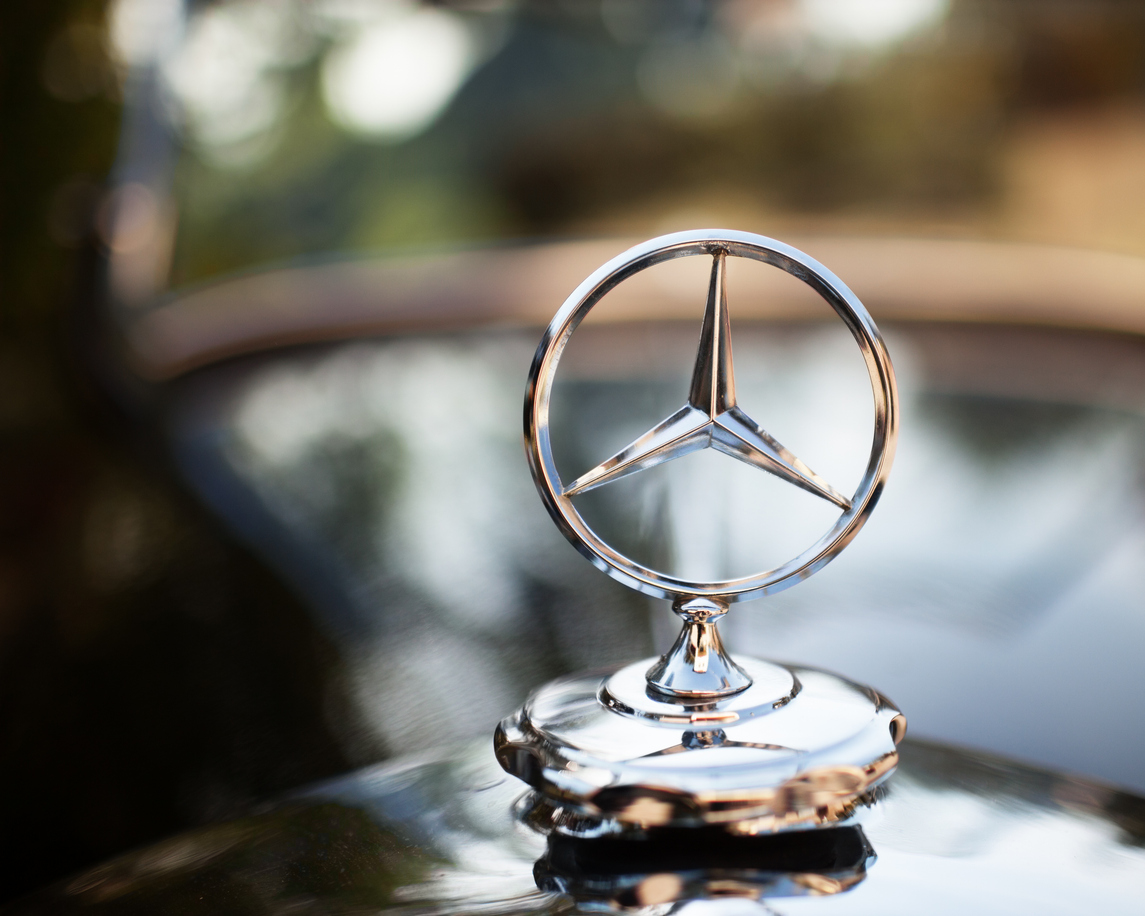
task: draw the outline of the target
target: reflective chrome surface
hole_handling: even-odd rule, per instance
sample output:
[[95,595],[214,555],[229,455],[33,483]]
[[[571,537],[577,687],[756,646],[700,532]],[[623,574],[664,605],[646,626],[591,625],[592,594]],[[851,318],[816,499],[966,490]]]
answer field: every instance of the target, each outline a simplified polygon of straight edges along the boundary
[[652,828],[623,837],[573,838],[552,822],[553,809],[521,793],[520,783],[502,774],[485,743],[465,753],[413,757],[351,774],[240,819],[205,827],[100,865],[5,909],[6,916],[207,912],[214,913],[437,914],[565,914],[637,909],[728,916],[877,914],[884,916],[1003,914],[1138,916],[1145,893],[1145,799],[1079,779],[1056,775],[996,758],[906,740],[901,747],[903,765],[878,806],[858,828],[836,828],[799,834],[738,837],[700,827],[679,831]]
[[[658,597],[714,597],[732,601],[780,591],[812,575],[833,559],[857,534],[877,502],[890,469],[897,436],[897,396],[894,373],[881,336],[863,305],[839,279],[815,260],[787,245],[756,234],[723,230],[700,230],[663,236],[635,246],[602,266],[569,296],[545,332],[530,371],[525,407],[525,436],[530,465],[543,501],[562,532],[594,565],[633,588]],[[763,261],[802,279],[835,309],[853,335],[866,362],[874,400],[874,430],[868,467],[852,498],[846,498],[779,443],[738,407],[735,395],[725,273],[727,255]],[[636,562],[604,542],[583,519],[571,498],[613,480],[711,446],[825,499],[844,510],[828,533],[794,559],[763,573],[717,582],[690,580],[662,573]],[[577,326],[613,287],[654,264],[694,255],[708,255],[713,259],[705,316],[687,404],[610,458],[565,486],[554,461],[549,428],[549,406],[555,374],[562,354]]]
[[685,622],[674,644],[664,656],[646,672],[646,683],[653,691],[675,697],[692,698],[716,698],[734,694],[751,686],[752,678],[729,657],[725,650],[716,624],[727,612],[727,604],[713,599],[695,598],[684,601],[677,599],[672,608]]
[[[638,245],[605,264],[571,294],[545,332],[530,371],[525,404],[525,440],[535,484],[562,533],[593,563],[624,584],[653,595],[671,597],[684,625],[672,648],[657,661],[632,664],[609,678],[591,675],[557,681],[535,691],[517,713],[500,722],[494,741],[500,764],[600,833],[647,827],[722,824],[734,832],[754,834],[836,824],[848,820],[894,770],[906,719],[882,695],[824,672],[778,666],[750,658],[739,665],[726,654],[717,627],[730,602],[778,591],[812,575],[841,551],[863,525],[878,499],[893,459],[898,408],[893,369],[879,333],[858,299],[824,267],[787,245],[750,233],[707,230],[669,235]],[[751,419],[737,404],[727,292],[727,256],[756,259],[790,272],[826,299],[844,320],[864,356],[874,399],[874,434],[868,466],[853,498],[848,499]],[[571,499],[636,473],[711,447],[827,501],[843,512],[828,534],[793,560],[762,574],[725,581],[684,580],[640,565],[603,541],[585,522]],[[652,265],[692,255],[710,255],[712,263],[699,345],[685,405],[565,487],[560,481],[549,436],[549,402],[560,357],[582,319],[617,284]]]
[[504,768],[584,819],[581,832],[621,833],[634,827],[721,824],[736,834],[757,834],[830,825],[849,820],[858,808],[873,800],[872,791],[887,779],[897,765],[896,741],[903,735],[902,715],[884,696],[826,672],[744,659],[754,685],[728,698],[700,701],[639,696],[640,676],[649,661],[635,663],[610,676],[592,675],[562,679],[538,689],[517,713],[500,723],[494,742],[498,759]]

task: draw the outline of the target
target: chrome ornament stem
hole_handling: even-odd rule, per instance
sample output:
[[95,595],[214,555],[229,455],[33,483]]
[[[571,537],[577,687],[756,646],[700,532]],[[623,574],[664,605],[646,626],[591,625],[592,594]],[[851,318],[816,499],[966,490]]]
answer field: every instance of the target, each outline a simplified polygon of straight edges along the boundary
[[703,699],[714,699],[733,695],[751,686],[753,680],[725,651],[715,622],[728,612],[728,603],[710,599],[697,598],[674,601],[673,610],[684,619],[684,625],[671,649],[645,674],[650,689],[672,697]]

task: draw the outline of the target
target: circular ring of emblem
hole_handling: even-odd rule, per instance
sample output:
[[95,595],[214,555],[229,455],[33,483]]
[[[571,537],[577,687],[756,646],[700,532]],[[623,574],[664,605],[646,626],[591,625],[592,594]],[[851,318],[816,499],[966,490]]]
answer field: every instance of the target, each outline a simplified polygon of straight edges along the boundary
[[[571,293],[545,331],[531,367],[525,401],[524,427],[529,463],[542,499],[561,531],[584,556],[608,575],[648,595],[679,600],[704,597],[729,603],[779,591],[813,575],[844,549],[864,524],[881,493],[892,462],[897,436],[897,393],[894,372],[881,335],[863,304],[837,276],[806,254],[784,243],[757,234],[724,230],[702,230],[670,234],[639,244],[600,267]],[[726,257],[750,258],[772,265],[800,279],[824,298],[848,327],[860,349],[868,371],[874,400],[874,429],[869,462],[855,493],[848,499],[752,420],[736,403],[726,291]],[[622,450],[567,485],[562,482],[552,454],[549,424],[549,407],[555,373],[565,347],[579,324],[610,290],[642,270],[669,260],[696,255],[711,256],[713,263],[699,349],[687,404]],[[709,446],[772,474],[835,504],[842,513],[828,532],[798,556],[775,568],[749,576],[714,582],[694,581],[669,575],[644,566],[609,546],[590,527],[573,504],[573,497],[619,478]]]

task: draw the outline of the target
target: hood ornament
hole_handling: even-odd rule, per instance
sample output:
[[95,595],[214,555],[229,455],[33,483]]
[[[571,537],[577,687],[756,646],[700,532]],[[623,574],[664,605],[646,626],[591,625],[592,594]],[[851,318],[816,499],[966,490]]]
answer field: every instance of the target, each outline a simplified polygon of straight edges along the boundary
[[[599,268],[570,295],[547,328],[530,371],[525,403],[525,434],[529,461],[540,495],[557,525],[577,549],[605,573],[646,594],[670,599],[685,623],[673,646],[662,658],[642,660],[611,673],[566,677],[535,690],[521,709],[498,726],[494,748],[503,767],[539,791],[553,829],[577,837],[651,828],[721,824],[733,833],[750,834],[845,823],[897,766],[896,746],[905,733],[905,717],[880,693],[823,671],[745,658],[734,662],[722,645],[716,623],[734,602],[784,590],[820,570],[850,542],[871,513],[889,473],[897,434],[897,397],[893,369],[879,332],[858,298],[826,268],[793,247],[752,233],[707,230],[672,234],[640,244]],[[745,257],[769,263],[805,281],[831,305],[850,330],[866,361],[874,399],[875,419],[870,458],[856,492],[847,498],[774,438],[736,403],[726,283],[727,257]],[[667,260],[690,256],[711,257],[712,266],[705,313],[687,403],[633,442],[566,485],[552,458],[548,404],[558,363],[572,332],[607,292],[637,272]],[[645,567],[606,544],[582,518],[573,501],[577,495],[704,448],[712,448],[810,492],[840,509],[838,520],[815,544],[784,565],[746,577],[714,582],[686,580]]]

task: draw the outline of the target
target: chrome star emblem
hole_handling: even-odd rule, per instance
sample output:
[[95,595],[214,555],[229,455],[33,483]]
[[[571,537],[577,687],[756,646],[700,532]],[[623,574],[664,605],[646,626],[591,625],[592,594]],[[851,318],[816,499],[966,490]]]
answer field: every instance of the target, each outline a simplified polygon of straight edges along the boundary
[[[525,400],[524,429],[530,469],[546,507],[569,542],[606,574],[646,594],[669,599],[684,623],[668,652],[607,672],[560,679],[535,691],[518,711],[501,722],[493,746],[502,768],[530,784],[543,798],[547,817],[569,805],[585,835],[619,835],[656,827],[691,828],[707,823],[743,833],[831,826],[848,821],[898,765],[896,745],[905,733],[905,719],[885,697],[827,673],[743,658],[737,663],[725,649],[717,626],[733,602],[782,590],[816,573],[849,544],[872,511],[887,478],[895,445],[897,400],[893,370],[877,328],[856,296],[825,267],[789,245],[750,233],[704,229],[665,236],[637,245],[600,267],[570,295],[546,329],[531,367]],[[864,356],[874,400],[874,431],[867,469],[850,500],[819,477],[737,406],[726,290],[727,258],[751,258],[794,275],[823,297],[847,326]],[[554,460],[548,417],[553,383],[562,354],[581,321],[621,282],[663,261],[692,256],[711,258],[711,276],[697,357],[686,404],[622,450],[565,486]],[[773,569],[724,581],[690,580],[645,566],[606,543],[579,514],[576,495],[709,446],[815,494],[842,510],[828,531],[796,557]],[[702,503],[688,506],[686,523],[705,519],[715,508]]]
[[[756,234],[721,230],[703,230],[662,236],[636,246],[599,268],[570,295],[545,331],[531,368],[525,403],[525,438],[530,466],[541,497],[562,532],[580,552],[607,574],[647,594],[674,599],[684,609],[692,599],[713,602],[718,606],[787,588],[821,569],[851,541],[871,513],[889,473],[897,434],[897,397],[893,369],[876,326],[858,298],[827,268],[791,246]],[[726,284],[727,257],[743,257],[767,263],[804,281],[829,303],[851,332],[867,366],[874,402],[874,432],[868,465],[854,495],[848,498],[812,470],[739,407],[736,401]],[[569,339],[586,315],[616,286],[635,274],[664,261],[700,255],[712,258],[711,276],[698,353],[686,404],[620,451],[567,485],[563,484],[553,456],[549,424],[549,408],[556,369]],[[690,580],[652,569],[622,554],[601,539],[581,515],[573,501],[576,496],[626,476],[705,448],[713,448],[825,499],[842,511],[830,530],[798,556],[777,567],[753,575],[717,582]]]
[[742,410],[736,403],[730,324],[726,291],[726,253],[720,249],[714,254],[707,302],[688,399],[685,405],[624,448],[565,487],[562,495],[574,496],[635,473],[700,450],[712,448],[773,474],[848,511],[852,502],[813,471]]

